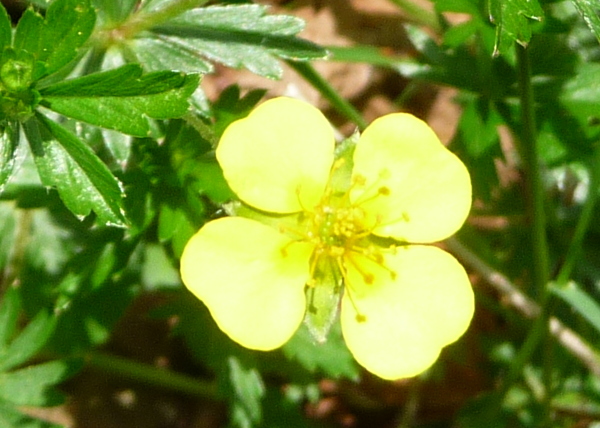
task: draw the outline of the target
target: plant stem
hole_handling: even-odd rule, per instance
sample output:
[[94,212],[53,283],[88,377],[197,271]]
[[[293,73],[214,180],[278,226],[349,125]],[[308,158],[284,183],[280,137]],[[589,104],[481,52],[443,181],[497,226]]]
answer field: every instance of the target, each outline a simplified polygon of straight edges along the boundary
[[600,149],[596,146],[591,161],[587,166],[589,177],[589,182],[588,193],[571,241],[566,254],[564,262],[556,278],[555,282],[558,287],[562,287],[566,285],[571,275],[573,269],[581,253],[585,236],[593,217],[594,208],[598,198],[598,193],[600,182]]
[[335,90],[329,83],[329,82],[320,75],[309,62],[292,61],[288,59],[287,63],[298,73],[324,96],[333,106],[339,112],[358,126],[360,130],[364,130],[368,125],[358,110]]
[[96,352],[90,352],[86,357],[86,361],[88,366],[96,369],[142,383],[179,392],[204,399],[219,400],[217,393],[217,389],[215,384],[200,380],[178,373],[162,369],[146,364],[141,363],[124,358]]
[[546,426],[549,422],[552,384],[552,366],[554,341],[549,333],[551,305],[548,285],[550,279],[548,246],[546,232],[545,197],[542,177],[541,164],[538,153],[533,90],[531,83],[531,67],[527,48],[516,44],[522,127],[521,137],[523,164],[526,176],[526,206],[531,228],[530,240],[533,257],[532,275],[533,291],[540,303],[540,313],[529,331],[524,344],[511,364],[508,375],[502,389],[505,395],[522,372],[523,368],[539,345],[543,342],[543,379],[545,390],[542,405],[548,418],[542,423]]
[[549,278],[549,261],[546,229],[545,200],[541,169],[541,165],[538,154],[533,92],[531,82],[530,60],[527,49],[517,44],[516,48],[517,52],[522,126],[521,144],[523,149],[522,153],[526,175],[526,200],[531,229],[531,240],[533,256],[532,276],[534,291],[541,300],[548,294],[547,289]]
[[[502,273],[496,270],[480,257],[477,252],[473,250],[456,238],[449,238],[445,242],[449,250],[466,265],[476,272],[497,292],[501,295],[500,300],[514,308],[527,319],[538,319],[541,310],[539,305],[526,295]],[[556,317],[550,317],[550,331],[561,345],[572,355],[576,358],[593,374],[600,377],[600,359],[595,350],[591,347],[574,331],[566,327]]]

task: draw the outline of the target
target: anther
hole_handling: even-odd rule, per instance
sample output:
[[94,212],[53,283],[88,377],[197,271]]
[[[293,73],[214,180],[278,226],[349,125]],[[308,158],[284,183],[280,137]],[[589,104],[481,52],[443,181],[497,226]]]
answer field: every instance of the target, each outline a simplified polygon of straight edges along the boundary
[[383,186],[379,188],[378,191],[379,194],[385,196],[389,196],[391,192],[391,191],[387,186]]
[[357,313],[355,318],[358,323],[362,323],[367,321],[367,319],[365,315],[358,313]]

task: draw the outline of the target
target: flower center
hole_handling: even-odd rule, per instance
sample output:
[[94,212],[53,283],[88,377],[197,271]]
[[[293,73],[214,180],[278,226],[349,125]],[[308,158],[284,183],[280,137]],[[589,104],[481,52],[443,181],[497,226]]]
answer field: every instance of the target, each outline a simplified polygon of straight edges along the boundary
[[397,274],[385,265],[383,252],[390,251],[395,251],[395,246],[386,247],[378,246],[371,241],[370,237],[378,223],[369,224],[367,213],[361,204],[373,198],[390,196],[390,189],[384,186],[377,189],[373,196],[352,202],[350,198],[350,191],[356,188],[364,188],[364,178],[360,176],[355,176],[348,190],[344,192],[335,192],[328,186],[321,201],[312,211],[306,210],[301,216],[301,224],[305,227],[304,240],[314,244],[314,249],[311,261],[311,281],[308,286],[319,286],[317,266],[323,266],[323,262],[332,266],[340,272],[347,293],[356,311],[356,317],[359,322],[366,322],[366,316],[360,312],[352,296],[354,292],[348,277],[348,269],[352,268],[361,275],[365,284],[370,285],[375,282],[375,275],[365,266],[365,259],[389,272],[393,280]]

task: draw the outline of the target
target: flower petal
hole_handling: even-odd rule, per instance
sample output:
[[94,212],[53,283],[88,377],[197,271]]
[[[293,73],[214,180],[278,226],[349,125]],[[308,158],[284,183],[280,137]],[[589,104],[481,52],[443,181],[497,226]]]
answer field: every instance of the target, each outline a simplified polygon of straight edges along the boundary
[[[474,296],[468,278],[463,268],[454,257],[437,247],[416,245],[399,248],[395,254],[384,255],[385,266],[395,273],[395,278],[383,267],[363,258],[356,257],[355,263],[348,267],[346,290],[342,299],[341,317],[342,329],[347,345],[358,362],[368,370],[385,379],[395,379],[414,376],[425,370],[435,362],[442,347],[458,339],[467,329],[474,312]],[[367,285],[363,279],[365,273],[374,274],[375,281]],[[362,322],[357,319],[356,308],[365,318]]]
[[332,128],[321,112],[310,104],[290,98],[280,97],[265,102],[256,108],[247,118],[236,121],[225,130],[216,152],[217,157],[229,185],[242,201],[261,210],[277,213],[289,213],[301,211],[304,207],[311,208],[318,203],[324,191],[333,161],[335,139]]
[[439,241],[451,235],[461,227],[469,212],[471,204],[471,184],[469,174],[463,163],[452,153],[444,147],[429,126],[418,118],[406,113],[389,114],[376,120],[362,134],[355,150],[353,174],[365,179],[365,187],[356,187],[351,194],[354,202],[366,201],[362,206],[369,215],[373,224],[378,224],[373,233],[379,236],[391,237],[413,243],[427,243]]
[[212,221],[203,226],[187,243],[181,258],[181,272],[183,281],[190,291],[205,303],[219,327],[235,341],[246,347],[261,350],[271,350],[284,344],[295,332],[302,321],[305,309],[304,287],[309,278],[309,260],[312,248],[308,244],[294,243],[274,229],[252,220],[239,217],[229,217]]

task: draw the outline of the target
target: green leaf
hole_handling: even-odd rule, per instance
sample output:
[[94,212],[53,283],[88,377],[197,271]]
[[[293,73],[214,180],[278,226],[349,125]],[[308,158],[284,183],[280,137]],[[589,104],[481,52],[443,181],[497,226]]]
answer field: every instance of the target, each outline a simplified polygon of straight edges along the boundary
[[551,292],[569,305],[593,326],[598,333],[600,333],[600,305],[574,282],[570,282],[566,287],[559,287],[553,284],[550,288]]
[[582,17],[585,22],[600,43],[600,24],[599,5],[597,1],[593,0],[572,0],[573,3]]
[[[117,1],[111,0],[92,0],[92,3],[96,10],[99,16],[99,20],[103,22],[103,26],[122,22],[133,12],[139,0],[121,0]],[[147,1],[143,3],[144,5]]]
[[0,50],[7,46],[11,45],[12,38],[12,34],[11,21],[6,10],[2,4],[0,4]]
[[51,4],[46,13],[45,19],[30,9],[24,13],[16,28],[14,46],[19,50],[24,50],[34,55],[37,60],[45,63],[45,75],[52,74],[76,58],[79,48],[87,41],[93,30],[95,23],[95,13],[88,0],[55,0]]
[[494,50],[494,55],[505,54],[511,47],[515,41],[525,47],[531,39],[531,24],[529,20],[542,21],[544,13],[537,0],[489,0],[490,4],[490,17],[492,22],[496,24],[496,40]]
[[38,61],[42,61],[39,58],[40,53],[43,52],[43,43],[46,42],[43,38],[43,33],[45,24],[43,17],[32,9],[27,9],[22,15],[15,29],[13,45],[16,51],[25,51],[32,55],[34,55]]
[[265,387],[260,373],[255,367],[244,365],[240,359],[234,355],[230,355],[227,359],[227,382],[225,388],[225,395],[230,402],[230,417],[233,425],[239,427],[251,427],[262,421],[262,399],[265,394]]
[[9,346],[0,348],[0,371],[7,371],[24,363],[36,354],[46,343],[54,331],[56,323],[53,316],[44,311],[40,311],[36,316],[12,342]]
[[18,318],[20,312],[21,306],[17,289],[13,287],[9,287],[6,291],[0,304],[0,353],[2,353],[9,343],[16,330]]
[[160,26],[153,28],[154,32],[162,35],[161,39],[170,44],[174,50],[189,50],[197,55],[219,62],[230,67],[239,68],[244,67],[257,74],[272,78],[281,78],[283,71],[277,58],[300,60],[318,59],[326,57],[326,51],[311,42],[295,37],[304,27],[303,21],[296,17],[280,15],[266,15],[266,5],[243,5],[215,6],[192,9]]
[[80,219],[88,215],[93,209],[100,221],[108,225],[125,226],[125,219],[122,212],[122,190],[118,181],[88,146],[64,128],[39,114],[23,124],[38,170],[41,179],[44,185],[56,187],[65,205]]
[[128,41],[126,45],[135,58],[142,64],[147,71],[176,70],[188,73],[200,73],[204,74],[212,72],[213,68],[212,64],[198,55],[197,51],[187,46],[178,44],[159,35],[149,35],[151,36],[136,38]]
[[316,344],[306,325],[302,325],[288,342],[282,348],[284,355],[289,359],[297,362],[311,373],[320,372],[331,378],[339,378],[344,377],[349,379],[358,380],[360,371],[357,364],[353,357],[347,348],[342,336],[341,331],[340,324],[336,323],[333,327],[327,341],[320,344]]
[[[9,262],[14,255],[13,250],[16,239],[16,226],[17,222],[15,212],[15,206],[11,203],[0,203],[0,272],[3,272],[6,268]],[[6,286],[11,285],[6,282],[6,275],[4,279]],[[2,336],[0,332],[0,344],[2,343]],[[2,324],[0,321],[0,331],[2,330]]]
[[51,387],[63,381],[76,372],[81,367],[81,363],[76,361],[57,360],[28,367],[8,373],[0,373],[0,398],[17,405],[42,406],[51,406],[61,404],[64,400],[64,395],[53,389]]
[[144,247],[144,261],[141,270],[141,281],[145,290],[152,291],[162,288],[177,288],[181,287],[181,281],[179,272],[173,265],[171,258],[167,254],[163,246],[156,244],[146,244]]
[[163,119],[179,117],[185,114],[189,105],[187,100],[198,86],[199,76],[167,71],[153,73],[142,75],[142,68],[136,64],[130,64],[114,70],[89,75],[65,81],[40,90],[42,97],[40,104],[63,115],[98,126],[115,130],[135,136],[146,137],[151,134],[151,124],[148,118]]
[[598,102],[600,95],[600,87],[597,83],[600,78],[600,64],[594,63],[584,63],[577,68],[575,76],[565,83],[559,98],[561,102],[569,111],[574,116],[580,119],[583,124],[589,121],[596,122],[600,117],[600,105]]
[[1,135],[0,136],[0,194],[4,187],[12,175],[14,168],[17,148],[19,143],[19,128],[17,123],[11,121],[7,122]]

